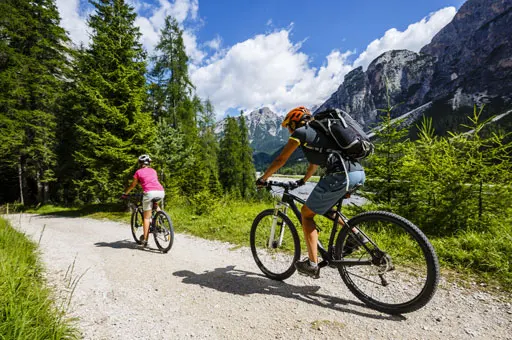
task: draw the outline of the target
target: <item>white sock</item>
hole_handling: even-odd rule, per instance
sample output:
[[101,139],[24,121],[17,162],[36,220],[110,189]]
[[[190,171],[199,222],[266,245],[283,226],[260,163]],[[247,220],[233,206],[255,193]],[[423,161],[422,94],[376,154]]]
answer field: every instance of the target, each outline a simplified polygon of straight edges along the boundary
[[309,263],[312,267],[316,267],[317,265],[317,263],[310,260],[309,259]]

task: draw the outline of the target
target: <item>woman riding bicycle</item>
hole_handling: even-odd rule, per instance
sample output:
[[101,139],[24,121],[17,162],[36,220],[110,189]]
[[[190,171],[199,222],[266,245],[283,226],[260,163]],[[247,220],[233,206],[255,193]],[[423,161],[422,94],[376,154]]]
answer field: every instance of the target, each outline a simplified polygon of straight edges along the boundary
[[309,196],[301,210],[302,218],[302,224],[308,252],[308,257],[301,261],[296,261],[295,266],[299,273],[317,278],[319,277],[319,273],[317,249],[318,233],[313,219],[317,214],[324,215],[347,193],[347,173],[349,181],[349,190],[355,186],[365,183],[365,173],[360,163],[343,159],[338,155],[319,152],[318,148],[329,149],[336,149],[336,144],[325,135],[306,124],[313,119],[311,112],[307,108],[300,106],[289,111],[281,125],[289,130],[291,136],[281,153],[271,164],[265,172],[256,182],[256,186],[263,186],[269,177],[284,165],[296,148],[300,146],[309,163],[305,176],[296,182],[297,187],[303,185],[315,172],[319,166],[326,168],[326,172]]
[[144,213],[143,230],[143,234],[141,237],[141,243],[142,247],[146,247],[148,242],[149,228],[151,220],[152,208],[152,201],[156,200],[160,201],[164,198],[165,194],[163,186],[159,182],[157,173],[154,169],[150,167],[151,159],[149,155],[145,154],[138,157],[139,168],[135,173],[131,184],[122,196],[122,198],[126,198],[130,191],[134,189],[140,182],[144,193],[142,203]]

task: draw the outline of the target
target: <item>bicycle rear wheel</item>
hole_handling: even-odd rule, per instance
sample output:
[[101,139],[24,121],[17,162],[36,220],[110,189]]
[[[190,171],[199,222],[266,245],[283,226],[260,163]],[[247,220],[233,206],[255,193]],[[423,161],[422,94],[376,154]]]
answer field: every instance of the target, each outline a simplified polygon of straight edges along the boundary
[[171,248],[173,244],[174,238],[174,231],[171,219],[167,213],[163,211],[159,211],[155,213],[154,221],[154,225],[153,234],[155,242],[157,246],[163,253],[167,253]]
[[268,209],[260,213],[255,219],[252,225],[250,235],[250,242],[252,254],[256,263],[262,272],[268,277],[275,280],[283,280],[291,276],[296,270],[294,264],[300,257],[300,240],[296,230],[289,218],[279,210],[275,216],[275,209]]
[[[432,246],[426,237],[414,224],[402,217],[392,213],[379,211],[374,211],[358,215],[349,220],[348,225],[352,228],[356,227],[370,241],[363,245],[359,244],[348,256],[352,259],[372,261],[372,265],[339,266],[339,272],[346,285],[355,296],[372,308],[390,314],[400,314],[414,311],[426,305],[432,298],[436,290],[439,279],[439,266],[437,257]],[[343,228],[338,237],[336,244],[336,255],[339,259],[354,243],[354,238],[347,228]]]
[[137,209],[132,212],[131,221],[131,229],[132,235],[134,239],[137,244],[141,244],[140,238],[143,234],[143,212],[141,207],[138,207]]

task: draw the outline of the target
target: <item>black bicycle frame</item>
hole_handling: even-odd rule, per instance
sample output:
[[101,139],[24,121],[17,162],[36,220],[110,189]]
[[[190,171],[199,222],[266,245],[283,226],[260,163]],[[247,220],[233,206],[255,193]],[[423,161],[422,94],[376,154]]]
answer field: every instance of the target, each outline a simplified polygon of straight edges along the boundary
[[[341,219],[346,227],[349,227],[347,218],[341,212],[342,203],[344,198],[343,196],[336,205],[336,210],[332,209],[325,214],[323,216],[333,221],[333,225],[329,239],[328,249],[326,250],[319,239],[317,242],[317,248],[323,259],[318,265],[322,267],[329,265],[337,267],[343,266],[360,265],[371,265],[372,261],[368,260],[346,259],[343,258],[339,259],[335,259],[335,248],[334,250],[336,236],[338,231],[338,220]],[[281,202],[288,204],[302,225],[302,216],[295,202],[305,204],[306,201],[290,193],[288,189],[284,189],[282,196]],[[373,257],[372,253],[365,244],[361,245],[366,248]],[[355,233],[349,228],[349,232],[355,235]]]

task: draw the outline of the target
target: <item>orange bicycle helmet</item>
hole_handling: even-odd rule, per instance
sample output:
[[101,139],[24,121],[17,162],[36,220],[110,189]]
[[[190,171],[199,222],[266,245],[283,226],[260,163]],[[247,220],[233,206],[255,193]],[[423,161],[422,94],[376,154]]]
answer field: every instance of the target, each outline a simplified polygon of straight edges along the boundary
[[311,113],[307,108],[303,106],[299,106],[290,110],[283,121],[281,125],[282,127],[286,127],[290,126],[294,130],[298,123],[302,121],[311,117]]

